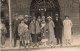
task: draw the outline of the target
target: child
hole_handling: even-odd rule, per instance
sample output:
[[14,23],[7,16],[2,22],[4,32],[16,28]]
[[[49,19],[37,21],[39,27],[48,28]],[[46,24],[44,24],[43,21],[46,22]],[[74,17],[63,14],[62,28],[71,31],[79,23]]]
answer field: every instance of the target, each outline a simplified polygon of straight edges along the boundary
[[28,29],[28,25],[25,24],[24,33],[24,35],[25,45],[29,45],[28,46],[30,45],[31,36],[30,35],[30,31]]

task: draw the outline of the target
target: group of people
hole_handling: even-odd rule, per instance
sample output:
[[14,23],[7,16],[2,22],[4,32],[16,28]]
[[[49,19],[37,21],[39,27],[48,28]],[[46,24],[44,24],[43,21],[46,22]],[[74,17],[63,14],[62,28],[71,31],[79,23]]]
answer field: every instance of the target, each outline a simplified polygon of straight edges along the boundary
[[[54,21],[53,18],[50,16],[46,17],[44,16],[40,17],[39,15],[37,19],[34,15],[31,20],[30,22],[27,16],[27,19],[22,19],[20,22],[17,18],[15,23],[17,24],[13,24],[16,26],[14,26],[15,30],[14,28],[14,34],[18,34],[18,35],[20,38],[20,47],[22,43],[25,45],[25,44],[30,45],[30,43],[34,43],[32,44],[34,48],[36,45],[37,47],[42,44],[46,44],[47,45],[55,47],[54,46],[54,45],[58,44],[56,45],[60,44],[62,47],[63,39],[66,39],[64,41],[66,45],[71,45],[71,33],[72,23],[70,19],[69,20],[69,16],[65,16],[65,19],[63,21],[59,18],[61,17],[56,16]],[[14,38],[14,43],[15,41],[14,46],[16,46],[16,38]],[[23,43],[23,39],[25,42]],[[16,37],[16,36],[17,35],[13,36]]]
[[[34,48],[35,46],[39,47],[39,45],[45,45],[43,44],[48,45],[50,46],[53,47],[56,45],[59,45],[60,43],[61,47],[64,41],[64,44],[69,45],[71,45],[71,34],[72,22],[69,18],[69,16],[65,16],[65,19],[63,21],[59,18],[61,17],[56,16],[54,20],[53,19],[51,16],[46,17],[44,16],[40,17],[39,15],[37,19],[34,15],[31,20],[31,22],[28,18],[30,17],[26,17],[22,19],[21,19],[17,17],[14,17],[17,19],[14,19],[13,26],[14,41],[14,48],[16,45],[16,43],[19,36],[20,44],[20,46],[25,45],[23,46],[27,45],[30,46],[31,44]],[[1,37],[3,37],[3,33],[2,33]],[[4,27],[3,30],[1,27],[0,30],[2,29],[2,31],[3,31]],[[0,23],[2,26],[3,24]],[[6,33],[5,31],[4,35]]]

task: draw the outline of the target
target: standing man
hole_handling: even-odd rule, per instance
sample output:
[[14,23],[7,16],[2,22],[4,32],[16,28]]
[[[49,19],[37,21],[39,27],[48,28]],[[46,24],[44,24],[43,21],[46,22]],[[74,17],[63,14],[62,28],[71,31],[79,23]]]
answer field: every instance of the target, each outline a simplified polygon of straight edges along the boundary
[[18,28],[20,21],[18,18],[18,14],[16,14],[15,17],[13,24],[13,32],[14,36],[13,34],[14,38],[14,48],[16,46],[16,42],[18,37]]
[[57,45],[60,44],[62,45],[62,29],[63,25],[62,21],[58,16],[57,14],[54,24],[55,22],[55,36],[57,40]]

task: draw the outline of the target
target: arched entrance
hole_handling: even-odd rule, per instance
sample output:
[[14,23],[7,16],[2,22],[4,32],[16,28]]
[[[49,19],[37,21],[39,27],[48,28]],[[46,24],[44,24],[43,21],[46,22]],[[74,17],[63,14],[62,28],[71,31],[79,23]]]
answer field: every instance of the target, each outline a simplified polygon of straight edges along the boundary
[[39,1],[35,0],[32,0],[30,8],[30,14],[33,16],[37,16],[35,17],[42,16],[46,16],[44,17],[51,16],[54,18],[55,18],[55,15],[58,14],[59,14],[60,17],[60,7],[58,1],[59,0],[37,0]]

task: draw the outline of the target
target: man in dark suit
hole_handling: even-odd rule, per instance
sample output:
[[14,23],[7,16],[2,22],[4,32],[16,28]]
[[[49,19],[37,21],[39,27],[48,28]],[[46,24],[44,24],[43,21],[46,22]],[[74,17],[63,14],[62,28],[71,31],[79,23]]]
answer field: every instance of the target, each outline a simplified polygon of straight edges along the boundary
[[14,48],[16,45],[17,39],[19,38],[18,33],[18,26],[20,22],[19,18],[18,20],[18,15],[15,15],[14,19],[15,18],[13,22],[13,30],[14,42]]
[[57,40],[57,45],[60,44],[62,45],[62,30],[63,24],[61,19],[57,16],[56,17],[56,18],[54,22],[55,24],[55,36]]

